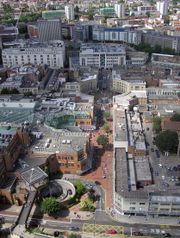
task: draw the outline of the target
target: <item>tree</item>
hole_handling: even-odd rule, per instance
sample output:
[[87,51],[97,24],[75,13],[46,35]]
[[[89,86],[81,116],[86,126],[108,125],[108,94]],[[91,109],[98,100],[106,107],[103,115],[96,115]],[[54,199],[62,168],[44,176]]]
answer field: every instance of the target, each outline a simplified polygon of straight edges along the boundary
[[110,128],[109,124],[107,123],[105,123],[103,127],[103,129],[107,134],[109,132]]
[[102,135],[100,135],[99,137],[98,135],[97,142],[98,144],[104,146],[108,143],[108,138],[106,136]]
[[31,92],[26,92],[25,91],[24,96],[28,97],[33,96],[33,93]]
[[109,111],[105,111],[107,112],[104,112],[104,116],[107,121],[110,117],[111,116]]
[[161,128],[161,118],[157,116],[158,117],[154,117],[153,120],[153,129],[158,135],[159,131],[160,133],[162,129]]
[[94,212],[95,210],[95,206],[93,204],[92,200],[88,199],[84,201],[83,201],[80,203],[81,211],[89,211]]
[[10,91],[6,88],[4,88],[1,90],[1,94],[10,94]]
[[87,13],[88,17],[89,20],[93,20],[94,15],[94,11],[92,7],[89,8]]
[[77,238],[77,235],[72,233],[68,235],[68,238]]
[[19,94],[19,91],[15,88],[14,88],[10,90],[10,94]]
[[176,132],[170,131],[164,131],[162,132],[156,136],[155,141],[156,144],[160,151],[164,152],[167,151],[171,153],[175,153],[177,152],[178,142],[178,134]]
[[76,192],[78,197],[81,197],[86,191],[86,189],[83,183],[79,180],[77,180],[75,184]]
[[155,45],[153,48],[153,52],[157,53],[161,53],[162,49],[160,45]]
[[75,16],[75,20],[76,18],[78,21],[79,17],[79,7],[77,5],[74,9]]
[[179,113],[175,113],[171,118],[171,121],[180,121],[180,114]]
[[49,215],[58,213],[60,210],[60,205],[58,201],[57,202],[56,198],[52,197],[46,197],[48,198],[44,198],[41,204],[41,211],[45,214],[49,214]]

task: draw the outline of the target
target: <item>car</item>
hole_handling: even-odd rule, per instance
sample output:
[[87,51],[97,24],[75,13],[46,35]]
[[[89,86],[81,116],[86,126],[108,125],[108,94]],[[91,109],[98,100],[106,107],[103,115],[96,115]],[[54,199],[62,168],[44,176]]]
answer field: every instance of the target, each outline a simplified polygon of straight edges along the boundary
[[143,236],[143,233],[139,231],[134,231],[136,232],[132,232],[132,235],[137,236]]
[[170,233],[164,233],[163,236],[166,237],[171,237]]
[[76,226],[73,226],[68,229],[74,231],[79,231],[80,229],[80,228]]
[[59,237],[60,233],[59,231],[54,231],[54,237]]
[[111,230],[106,230],[106,234],[117,234],[117,231],[113,229],[109,229]]

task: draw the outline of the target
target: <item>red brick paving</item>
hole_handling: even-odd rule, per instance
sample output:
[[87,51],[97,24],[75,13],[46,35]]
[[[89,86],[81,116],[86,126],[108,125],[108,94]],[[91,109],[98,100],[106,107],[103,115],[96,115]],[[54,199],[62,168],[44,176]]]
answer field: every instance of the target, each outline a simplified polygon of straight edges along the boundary
[[[95,171],[91,172],[88,174],[83,175],[83,177],[89,180],[97,181],[100,182],[105,191],[105,204],[106,208],[111,208],[112,206],[112,167],[113,157],[113,153],[112,149],[110,150],[108,150],[106,149],[103,155],[98,158],[99,159],[99,163],[97,168]],[[97,137],[104,134],[104,131],[101,129],[95,133],[92,133],[92,137],[91,141],[92,145],[102,149],[102,146],[99,146],[96,141]],[[110,134],[109,132],[109,143],[112,144],[112,133]],[[103,178],[104,174],[106,174],[106,178]],[[110,124],[111,128],[112,126],[112,122],[108,124]]]

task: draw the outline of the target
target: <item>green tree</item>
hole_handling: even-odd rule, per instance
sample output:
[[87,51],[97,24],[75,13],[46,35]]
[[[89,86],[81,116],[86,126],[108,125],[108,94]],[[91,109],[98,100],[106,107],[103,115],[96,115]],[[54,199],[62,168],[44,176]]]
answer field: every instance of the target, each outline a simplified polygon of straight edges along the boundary
[[89,8],[87,13],[88,17],[89,20],[93,20],[94,15],[94,11],[92,7]]
[[110,116],[111,116],[109,111],[105,111],[107,112],[104,112],[104,116],[106,120],[109,120]]
[[77,235],[72,233],[68,235],[68,238],[77,238]]
[[76,5],[74,9],[75,19],[77,19],[78,21],[79,17],[79,7],[77,6]]
[[44,214],[48,214],[50,215],[58,213],[60,210],[60,205],[58,201],[57,202],[56,198],[52,197],[46,197],[48,198],[44,198],[41,204],[41,210]]
[[156,144],[160,151],[164,152],[167,151],[171,153],[175,153],[177,152],[178,142],[178,134],[176,132],[170,131],[164,131],[162,132],[156,136],[155,141]]
[[19,93],[18,89],[14,88],[10,90],[10,94],[19,94]]
[[1,94],[10,94],[10,93],[9,89],[5,88],[4,87],[1,91]]
[[14,11],[13,7],[10,6],[12,5],[5,3],[3,3],[2,6],[3,6],[3,10],[5,14],[12,14]]
[[95,211],[95,207],[92,201],[93,200],[88,199],[86,200],[81,202],[80,205],[80,210],[83,211],[89,211],[94,212]]
[[28,97],[33,96],[33,93],[31,92],[26,92],[25,91],[24,96]]
[[106,136],[102,135],[100,135],[99,137],[98,135],[97,142],[98,144],[103,146],[107,145],[108,141],[108,138]]
[[171,121],[180,121],[180,114],[179,113],[175,113],[171,118]]
[[75,184],[76,192],[77,196],[80,197],[86,192],[86,189],[83,183],[79,180],[77,180]]
[[107,134],[110,130],[110,127],[108,123],[105,123],[103,127],[103,129]]
[[157,116],[158,117],[154,117],[153,120],[153,129],[158,135],[159,131],[160,133],[162,129],[161,128],[161,118]]
[[157,53],[161,53],[162,49],[160,45],[155,45],[153,48],[153,52]]

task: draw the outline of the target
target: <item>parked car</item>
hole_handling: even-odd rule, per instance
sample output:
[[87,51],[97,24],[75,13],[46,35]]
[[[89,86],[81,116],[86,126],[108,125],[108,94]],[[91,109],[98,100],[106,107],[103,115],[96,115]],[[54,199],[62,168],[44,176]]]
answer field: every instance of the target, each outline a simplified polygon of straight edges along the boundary
[[74,231],[79,231],[80,229],[80,228],[76,226],[73,226],[68,229]]
[[166,237],[171,237],[170,233],[164,233],[163,236]]
[[117,231],[113,229],[109,229],[111,230],[106,230],[106,234],[117,234]]
[[136,231],[132,233],[132,235],[137,236],[143,236],[143,233],[139,231]]

